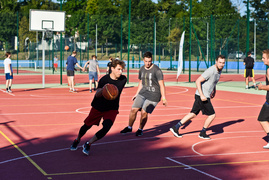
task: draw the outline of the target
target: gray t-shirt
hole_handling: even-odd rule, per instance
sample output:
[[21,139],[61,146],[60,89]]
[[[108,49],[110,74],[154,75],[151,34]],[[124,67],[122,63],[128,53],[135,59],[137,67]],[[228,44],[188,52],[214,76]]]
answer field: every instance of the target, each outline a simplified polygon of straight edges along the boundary
[[[201,75],[205,80],[205,81],[201,83],[202,91],[205,97],[210,98],[210,96],[212,92],[219,80],[221,73],[221,71],[218,71],[215,65],[214,65],[210,67]],[[200,95],[197,89],[195,94]]]
[[142,80],[142,86],[143,86],[139,93],[141,95],[147,99],[151,101],[158,102],[160,101],[161,97],[160,87],[159,82],[161,80],[163,80],[163,74],[161,70],[157,65],[153,64],[153,65],[149,70],[145,69],[145,66],[142,66],[139,71],[139,79]]
[[89,60],[89,72],[97,72],[97,68],[98,62],[97,60]]

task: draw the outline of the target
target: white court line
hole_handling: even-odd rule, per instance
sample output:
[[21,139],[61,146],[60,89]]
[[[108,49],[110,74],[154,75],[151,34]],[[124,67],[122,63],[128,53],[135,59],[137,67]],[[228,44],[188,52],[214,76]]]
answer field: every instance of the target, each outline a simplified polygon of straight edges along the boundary
[[48,114],[58,114],[73,113],[77,113],[74,111],[69,111],[65,112],[36,112],[22,113],[10,113],[0,114],[0,116],[5,116],[3,115],[7,116],[6,115],[12,116],[10,115],[33,115]]
[[235,137],[227,137],[214,139],[201,141],[196,143],[192,145],[192,151],[197,154],[201,156],[204,156],[204,154],[202,154],[195,150],[194,147],[199,144],[209,142],[220,140],[227,139],[243,138],[245,138],[249,137],[247,138],[252,137],[261,137],[259,136],[237,136]]
[[[71,149],[69,148],[61,148],[63,149],[59,149],[48,151],[43,152],[30,155],[11,159],[3,161],[0,162],[0,164],[2,164],[18,160],[23,159],[27,157],[30,157],[42,155],[56,152],[67,150]],[[134,141],[144,140],[151,139],[158,139],[161,137],[151,137],[147,138],[143,138],[135,139],[122,140],[118,141],[114,141],[99,143],[92,144],[92,146],[101,145],[112,144],[116,143],[120,143]],[[173,137],[171,136],[161,136],[164,137]],[[77,147],[81,147],[83,146],[79,146]]]
[[[234,155],[249,154],[256,154],[265,153],[269,153],[269,151],[258,151],[254,152],[245,152],[233,153],[229,153],[213,154],[206,154],[202,156],[204,157],[219,156],[225,156]],[[171,158],[188,158],[197,157],[201,157],[201,155],[188,155],[184,156],[180,156],[168,157]]]
[[180,162],[168,157],[165,158],[171,161],[177,163],[175,164],[179,164],[182,165],[186,167],[187,168],[184,168],[189,170],[190,169],[198,172],[212,178],[217,180],[221,180],[221,179],[205,172],[197,169],[185,164]]
[[6,91],[5,91],[1,89],[0,88],[0,92],[1,90],[2,92],[12,96],[16,96],[14,94],[10,93],[6,93]]

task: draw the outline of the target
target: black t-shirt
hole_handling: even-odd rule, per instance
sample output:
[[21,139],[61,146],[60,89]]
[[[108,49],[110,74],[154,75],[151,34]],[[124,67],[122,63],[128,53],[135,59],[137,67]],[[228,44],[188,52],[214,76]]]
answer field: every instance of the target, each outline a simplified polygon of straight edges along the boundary
[[96,97],[95,96],[91,104],[92,106],[93,107],[99,111],[104,112],[104,111],[113,110],[118,110],[119,108],[119,102],[121,93],[125,85],[127,80],[126,76],[122,75],[120,76],[118,80],[115,80],[111,79],[109,74],[107,74],[100,79],[98,84],[98,88],[102,88],[104,85],[108,83],[117,86],[119,93],[118,97],[114,100],[106,100],[103,96],[98,98]]
[[112,62],[108,62],[107,67],[109,67],[108,74],[112,73],[111,72],[111,68]]
[[251,57],[246,57],[245,59],[244,57],[245,68],[248,69],[253,69],[254,65],[254,59]]

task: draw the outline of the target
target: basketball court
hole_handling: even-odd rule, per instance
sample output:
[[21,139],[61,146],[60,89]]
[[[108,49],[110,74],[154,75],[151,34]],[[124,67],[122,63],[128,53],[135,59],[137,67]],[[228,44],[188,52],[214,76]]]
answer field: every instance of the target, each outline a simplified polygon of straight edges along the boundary
[[[82,152],[81,145],[95,134],[100,127],[92,127],[83,138],[77,151],[70,151],[69,149],[90,109],[90,103],[95,93],[88,93],[88,86],[77,84],[78,93],[69,93],[67,87],[49,88],[13,89],[13,93],[5,93],[1,89],[1,111],[0,115],[2,120],[0,128],[1,150],[0,165],[3,179],[90,179],[137,179],[141,178],[160,179],[176,178],[185,179],[267,179],[266,171],[269,167],[268,150],[261,148],[267,143],[262,139],[265,134],[257,121],[257,117],[265,98],[264,94],[256,94],[257,90],[251,89],[247,92],[237,92],[221,90],[233,83],[235,91],[237,82],[230,82],[220,81],[216,96],[212,101],[217,116],[207,132],[212,139],[208,140],[199,139],[198,135],[203,125],[205,116],[200,115],[179,130],[183,134],[183,138],[175,138],[168,129],[174,125],[186,114],[190,111],[194,98],[195,88],[191,87],[195,83],[178,83],[166,82],[168,107],[163,107],[160,102],[155,111],[151,114],[144,130],[144,135],[138,138],[134,135],[138,127],[139,119],[135,122],[133,133],[125,135],[119,133],[128,123],[128,117],[132,104],[131,98],[135,94],[137,87],[131,83],[124,88],[121,98],[119,114],[112,128],[106,136],[92,145],[89,156],[85,156]],[[229,77],[223,76],[224,80]]]

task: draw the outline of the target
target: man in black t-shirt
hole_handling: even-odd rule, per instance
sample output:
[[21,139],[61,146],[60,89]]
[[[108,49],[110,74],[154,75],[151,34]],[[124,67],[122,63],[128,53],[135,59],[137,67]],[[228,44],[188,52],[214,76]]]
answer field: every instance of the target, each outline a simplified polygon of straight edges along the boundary
[[[259,121],[264,130],[267,135],[265,138],[268,144],[262,147],[265,149],[269,149],[269,81],[268,83],[269,77],[269,67],[266,71],[266,85],[259,84],[258,87],[259,90],[263,90],[267,91],[266,99],[265,103],[264,103],[262,108],[258,117],[258,121]],[[269,66],[269,49],[263,51],[262,59],[265,65]]]
[[163,74],[160,68],[154,64],[152,62],[152,53],[150,52],[145,52],[143,62],[144,60],[144,66],[141,67],[139,71],[139,83],[137,91],[135,95],[132,99],[134,102],[131,110],[129,116],[129,123],[127,127],[123,129],[120,133],[122,134],[126,134],[127,133],[132,132],[132,127],[136,118],[138,110],[139,111],[141,111],[141,115],[139,128],[136,132],[136,136],[142,136],[143,134],[143,129],[147,121],[148,117],[148,113],[152,113],[154,109],[157,105],[160,100],[162,100],[164,106],[168,105],[165,96],[165,87],[163,78]]
[[[91,104],[92,107],[89,114],[84,121],[84,125],[80,129],[79,133],[77,137],[74,141],[70,148],[72,151],[76,150],[79,143],[83,135],[94,125],[98,125],[103,117],[103,128],[96,133],[89,141],[84,144],[82,152],[88,156],[91,144],[105,136],[112,126],[115,120],[118,113],[120,96],[123,89],[127,81],[126,76],[122,75],[122,71],[125,66],[125,62],[118,60],[114,60],[111,65],[111,73],[104,76],[100,79],[96,93],[94,98]],[[117,98],[113,100],[109,100],[105,99],[102,95],[102,89],[106,83],[116,85],[119,91],[119,94]]]
[[246,85],[246,89],[250,88],[249,87],[249,81],[248,77],[251,77],[254,84],[255,89],[256,89],[256,85],[254,75],[254,69],[253,71],[254,64],[254,60],[251,56],[251,52],[250,51],[247,53],[247,57],[244,60],[245,69],[244,74]]
[[109,57],[109,62],[107,63],[107,67],[106,74],[110,74],[111,72],[111,66],[113,59],[112,57]]

